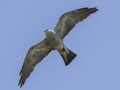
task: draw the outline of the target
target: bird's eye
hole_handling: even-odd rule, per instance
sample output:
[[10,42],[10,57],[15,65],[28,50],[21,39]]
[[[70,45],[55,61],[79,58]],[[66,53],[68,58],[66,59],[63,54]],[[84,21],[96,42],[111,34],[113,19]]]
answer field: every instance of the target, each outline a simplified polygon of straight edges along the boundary
[[44,32],[45,32],[49,29],[45,29]]

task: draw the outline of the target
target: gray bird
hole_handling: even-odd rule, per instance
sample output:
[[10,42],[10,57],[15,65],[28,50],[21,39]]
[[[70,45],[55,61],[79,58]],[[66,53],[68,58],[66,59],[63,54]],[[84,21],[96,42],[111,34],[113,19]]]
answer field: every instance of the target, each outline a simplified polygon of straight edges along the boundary
[[49,44],[53,49],[53,50],[57,50],[59,52],[63,59],[66,66],[70,64],[69,63],[76,57],[76,54],[74,53],[66,47],[63,43],[63,41],[56,32],[52,30],[46,29],[45,31],[46,39]]
[[59,52],[63,59],[66,66],[70,64],[70,63],[76,56],[76,54],[70,50],[64,45],[63,40],[74,27],[76,24],[82,21],[87,18],[90,14],[94,13],[99,10],[95,7],[91,8],[85,7],[86,8],[77,9],[66,13],[61,16],[58,22],[58,23],[54,29],[54,31],[52,30],[46,29],[45,32],[46,38],[44,40],[37,44],[32,46],[29,50],[24,61],[22,68],[20,72],[21,77],[20,78],[18,85],[20,85],[21,88],[23,84],[24,85],[25,82],[28,77],[34,69],[36,65],[40,62],[53,50],[57,50]]

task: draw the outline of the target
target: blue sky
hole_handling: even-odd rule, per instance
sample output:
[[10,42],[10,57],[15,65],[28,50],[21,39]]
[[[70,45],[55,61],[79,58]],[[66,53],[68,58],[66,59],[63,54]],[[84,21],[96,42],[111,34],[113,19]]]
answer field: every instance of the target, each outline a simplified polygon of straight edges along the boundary
[[[119,25],[120,17],[120,10],[119,12],[120,4],[120,0],[0,0],[0,39],[1,43],[0,46],[1,48],[0,53],[1,57],[0,70],[0,90],[59,90],[120,90],[120,23]],[[25,85],[21,88],[17,85],[19,80],[19,73],[21,69],[23,62],[27,52],[32,45],[36,44],[45,38],[44,31],[45,28],[54,29],[57,23],[60,16],[66,12],[83,7],[96,7],[100,10],[97,13],[93,14],[86,19],[82,22],[76,25],[72,32],[68,35],[64,42],[66,46],[77,54],[77,56],[74,60],[70,65],[66,67],[61,57],[56,50],[53,52],[40,63],[36,67],[33,73],[29,77],[26,81]]]

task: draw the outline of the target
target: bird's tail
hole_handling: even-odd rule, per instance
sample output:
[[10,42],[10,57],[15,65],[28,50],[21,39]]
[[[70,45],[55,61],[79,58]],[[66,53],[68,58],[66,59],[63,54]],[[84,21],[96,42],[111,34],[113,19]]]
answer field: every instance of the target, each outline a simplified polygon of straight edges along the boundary
[[[77,55],[73,52],[67,48],[65,48],[61,50],[63,51],[61,52],[59,52],[63,59],[66,66],[70,64],[72,61]],[[67,49],[67,50],[66,51],[66,49]]]

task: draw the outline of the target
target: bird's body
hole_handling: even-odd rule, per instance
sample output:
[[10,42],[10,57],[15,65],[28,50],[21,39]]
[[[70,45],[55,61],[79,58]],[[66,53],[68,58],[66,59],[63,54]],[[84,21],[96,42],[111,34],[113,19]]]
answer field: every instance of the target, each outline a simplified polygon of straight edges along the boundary
[[64,45],[63,40],[68,34],[75,26],[78,23],[84,20],[85,19],[91,14],[92,14],[99,10],[95,7],[91,8],[86,7],[84,8],[78,9],[70,11],[62,15],[59,20],[55,28],[54,27],[54,31],[50,30],[44,32],[48,32],[44,34],[46,35],[46,38],[45,39],[37,44],[32,46],[29,50],[25,58],[22,68],[20,72],[21,77],[20,78],[18,85],[20,85],[20,87],[24,84],[26,80],[34,69],[36,65],[40,62],[53,50],[57,50],[59,52],[63,59],[66,66],[70,64],[72,60],[76,57],[76,54],[70,50]]
[[52,48],[56,50],[63,49],[64,46],[63,41],[59,36],[57,33],[52,30],[46,29],[45,32],[46,39],[48,43],[49,43]]
[[45,32],[47,42],[48,42],[53,49],[58,51],[62,57],[64,61],[65,65],[69,65],[71,63],[69,62],[73,62],[72,61],[77,55],[66,47],[63,42],[63,41],[59,36],[57,33],[52,30],[46,29]]

